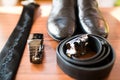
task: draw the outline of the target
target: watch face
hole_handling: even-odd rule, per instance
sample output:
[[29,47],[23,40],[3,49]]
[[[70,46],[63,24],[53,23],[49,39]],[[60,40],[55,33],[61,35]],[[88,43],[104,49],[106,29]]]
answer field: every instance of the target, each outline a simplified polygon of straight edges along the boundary
[[43,39],[43,34],[39,34],[35,33],[37,34],[33,34],[33,39]]
[[33,33],[35,34],[30,34],[29,39],[29,40],[34,39],[43,39],[43,34],[37,33]]

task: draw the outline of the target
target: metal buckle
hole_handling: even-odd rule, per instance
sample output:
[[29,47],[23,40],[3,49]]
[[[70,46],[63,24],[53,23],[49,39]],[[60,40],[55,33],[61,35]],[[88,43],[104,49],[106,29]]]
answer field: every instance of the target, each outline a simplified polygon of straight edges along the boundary
[[85,34],[81,36],[69,41],[69,42],[66,43],[66,53],[68,57],[76,56],[76,57],[80,55],[85,55],[86,53],[86,47],[88,44],[88,36],[89,35]]

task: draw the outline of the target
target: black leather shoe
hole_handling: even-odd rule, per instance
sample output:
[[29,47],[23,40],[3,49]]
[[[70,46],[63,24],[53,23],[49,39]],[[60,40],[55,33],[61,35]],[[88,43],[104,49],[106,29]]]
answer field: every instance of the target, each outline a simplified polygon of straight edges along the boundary
[[108,35],[108,26],[98,7],[98,4],[96,0],[77,0],[78,15],[78,23],[76,24],[80,25],[80,29],[82,33],[92,34],[96,34],[106,38]]
[[76,26],[75,28],[75,7],[74,9],[75,4],[75,0],[53,0],[52,7],[52,11],[51,9],[50,15],[48,19],[48,25],[47,27],[48,33],[53,39],[58,40],[58,41],[71,36],[74,34]]

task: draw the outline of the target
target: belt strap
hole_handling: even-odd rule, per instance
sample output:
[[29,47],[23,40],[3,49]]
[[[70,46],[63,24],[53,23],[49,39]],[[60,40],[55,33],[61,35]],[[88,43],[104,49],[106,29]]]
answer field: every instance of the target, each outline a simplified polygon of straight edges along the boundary
[[34,3],[31,3],[27,5],[24,5],[23,10],[17,25],[12,33],[9,38],[5,45],[0,54],[0,80],[14,80],[15,75],[17,71],[21,58],[26,44],[28,36],[29,36],[29,33],[31,29],[31,27],[33,23],[33,19],[35,10],[39,5],[38,5]]
[[[87,34],[81,34],[74,36],[70,38],[64,40],[60,42],[60,43],[57,48],[57,63],[62,70],[67,74],[72,77],[78,80],[102,80],[109,75],[110,72],[113,66],[115,59],[115,54],[113,49],[106,39],[104,39],[104,38],[97,35]],[[79,49],[77,50],[82,49],[86,49],[83,46],[86,44],[86,45],[89,44],[89,46],[87,46],[96,52],[96,54],[90,57],[86,58],[81,58],[77,56],[77,58],[74,50],[67,52],[67,48],[69,47],[69,48],[71,47],[66,44],[71,43],[78,44],[75,42],[82,42],[83,39],[83,41],[87,40],[88,43],[83,44],[84,43],[80,44],[79,45],[80,48],[76,48],[76,50]],[[88,52],[83,50],[82,50],[83,53]],[[86,55],[84,54],[80,54],[80,56]],[[87,38],[82,36],[84,36],[87,35]],[[88,54],[90,53],[85,53]],[[87,39],[84,39],[85,38]]]

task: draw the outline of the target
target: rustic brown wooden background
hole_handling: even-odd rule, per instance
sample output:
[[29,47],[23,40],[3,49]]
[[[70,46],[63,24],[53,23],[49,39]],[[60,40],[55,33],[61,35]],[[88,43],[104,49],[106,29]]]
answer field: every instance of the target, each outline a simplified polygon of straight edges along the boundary
[[[54,40],[47,34],[47,30],[46,29],[48,16],[51,9],[51,3],[44,2],[46,3],[40,3],[41,6],[38,11],[36,16],[35,21],[32,28],[31,33],[36,33],[36,32],[45,34],[44,35],[44,56],[43,63],[38,65],[32,64],[30,63],[29,58],[28,46],[26,43],[26,47],[22,58],[21,61],[18,71],[16,75],[16,79],[14,80],[72,80],[74,79],[70,77],[65,74],[59,67],[56,62],[56,47],[60,43]],[[115,7],[117,8],[101,8],[103,15],[107,21],[109,25],[110,30],[109,35],[107,39],[113,47],[115,51],[116,55],[116,60],[113,68],[108,78],[104,79],[107,80],[120,80],[120,43],[120,14],[120,7]],[[20,6],[16,6],[14,7],[10,7],[8,8],[4,7],[0,7],[0,50],[1,50],[8,38],[14,28],[15,27],[20,16],[21,10],[22,12],[22,7]]]

